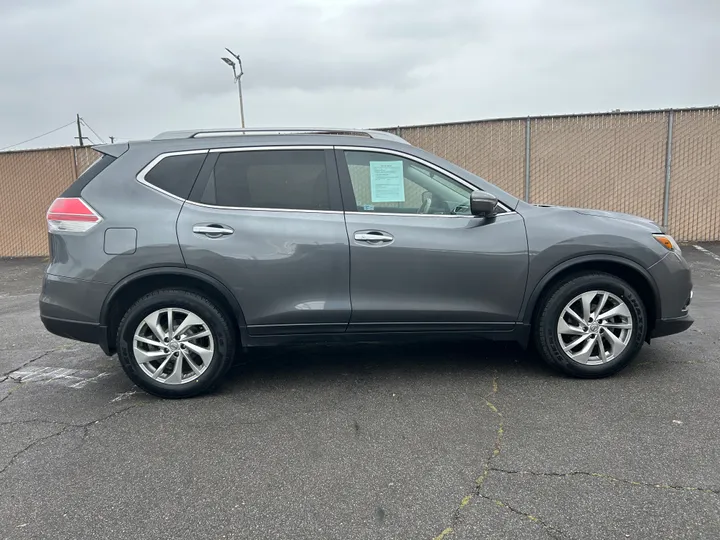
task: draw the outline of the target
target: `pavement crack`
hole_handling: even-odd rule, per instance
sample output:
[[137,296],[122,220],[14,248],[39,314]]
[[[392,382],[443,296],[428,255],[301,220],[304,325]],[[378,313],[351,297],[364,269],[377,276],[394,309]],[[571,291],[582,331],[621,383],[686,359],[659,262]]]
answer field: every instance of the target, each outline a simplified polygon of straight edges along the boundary
[[17,460],[20,456],[37,445],[52,438],[59,436],[72,429],[83,429],[82,441],[87,437],[90,428],[98,424],[106,421],[124,412],[141,406],[141,404],[136,404],[113,412],[103,417],[81,424],[77,424],[58,422],[39,420],[32,420],[12,422],[6,422],[2,424],[42,422],[59,425],[63,425],[62,429],[48,435],[36,439],[14,454],[12,455],[10,459],[4,467],[0,469],[0,474],[6,472]]
[[[492,378],[492,384],[491,391],[484,397],[485,405],[497,416],[497,427],[494,442],[492,447],[484,461],[481,474],[475,481],[474,489],[462,499],[452,515],[451,524],[454,525],[460,520],[462,509],[470,503],[473,498],[477,497],[481,497],[481,489],[491,470],[491,466],[492,460],[500,454],[504,432],[504,421],[502,413],[492,401],[497,394],[499,389],[497,375]],[[453,534],[453,525],[444,529],[434,540],[441,540]]]
[[453,529],[452,527],[448,527],[442,531],[438,536],[434,537],[434,539],[432,540],[442,540],[447,537],[453,533]]
[[54,352],[54,350],[50,350],[28,360],[21,365],[16,367],[11,370],[0,375],[0,377],[4,377],[1,382],[8,378],[13,372],[20,370],[25,367],[34,362],[41,359],[46,356]]
[[6,425],[27,424],[48,424],[61,425],[70,428],[86,428],[105,421],[126,411],[142,405],[140,404],[137,404],[115,411],[104,417],[87,422],[78,424],[56,420],[50,420],[34,418],[33,419],[17,420],[4,421],[0,422],[0,426]]
[[490,400],[497,394],[498,390],[497,378],[493,377],[492,392],[486,396],[485,401],[486,406],[497,416],[497,425],[496,434],[493,446],[484,463],[481,475],[475,480],[475,487],[472,493],[463,498],[455,513],[458,518],[460,510],[470,502],[474,496],[480,495],[481,488],[490,473],[492,460],[500,454],[504,432],[504,422],[502,414],[494,404]]
[[[20,383],[17,383],[17,385],[9,390],[7,394],[1,398],[0,399],[0,403],[4,402],[7,399],[20,387]],[[12,381],[14,380],[10,379],[11,381],[16,382],[18,381]]]
[[35,440],[14,454],[7,463],[0,471],[0,475],[1,474],[8,470],[22,454],[29,450],[40,443],[52,438],[58,436],[62,434],[66,431],[72,427],[70,426],[64,426],[62,429],[51,434],[42,437]]
[[77,425],[73,425],[73,427],[83,428],[83,434],[82,438],[83,440],[88,436],[90,428],[107,421],[127,411],[143,406],[141,403],[137,403],[113,412],[105,416],[98,419],[93,420],[86,423]]
[[561,540],[567,537],[566,533],[549,524],[538,517],[520,510],[499,499],[493,499],[493,498],[483,494],[477,494],[478,497],[495,503],[496,505],[522,517],[542,527],[547,535],[554,539]]
[[80,427],[66,422],[59,421],[55,421],[39,419],[27,419],[25,420],[18,420],[4,421],[0,422],[0,426],[11,425],[36,424],[43,424],[60,425],[70,427]]
[[720,489],[694,486],[683,486],[659,483],[643,482],[621,478],[601,473],[581,471],[559,472],[544,472],[502,469],[498,468],[491,468],[490,471],[505,474],[530,475],[540,477],[557,477],[561,478],[566,477],[581,476],[601,479],[613,482],[636,486],[647,487],[657,489],[661,489],[681,491],[688,491],[720,495]]

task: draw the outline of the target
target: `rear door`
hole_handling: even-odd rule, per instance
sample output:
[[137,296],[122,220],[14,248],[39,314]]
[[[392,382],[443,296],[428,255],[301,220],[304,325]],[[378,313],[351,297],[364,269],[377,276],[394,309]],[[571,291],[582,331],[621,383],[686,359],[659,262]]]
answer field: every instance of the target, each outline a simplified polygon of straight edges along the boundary
[[521,216],[509,209],[490,220],[469,215],[469,200],[473,187],[430,163],[398,151],[348,147],[336,150],[350,244],[352,314],[349,332],[379,331],[509,331],[514,327],[523,297],[528,267],[528,253],[525,227]]
[[216,277],[230,288],[241,306],[251,335],[344,332],[350,317],[348,240],[343,217],[336,167],[331,149],[315,146],[223,149],[211,151],[190,198],[184,205],[177,223],[178,238],[187,265]]

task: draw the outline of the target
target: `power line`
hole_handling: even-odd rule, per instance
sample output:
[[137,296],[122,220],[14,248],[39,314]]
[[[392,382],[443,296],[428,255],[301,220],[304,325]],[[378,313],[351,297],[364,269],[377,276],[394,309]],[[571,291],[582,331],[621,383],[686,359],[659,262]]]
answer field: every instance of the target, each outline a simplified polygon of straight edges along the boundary
[[104,143],[106,142],[102,137],[98,135],[92,127],[87,123],[85,119],[81,117],[81,120],[84,125],[90,129],[90,131],[94,133],[98,139]]
[[71,121],[69,123],[37,136],[31,138],[2,148],[0,148],[0,151],[3,151],[7,149],[27,143],[58,131],[71,125],[76,121]]

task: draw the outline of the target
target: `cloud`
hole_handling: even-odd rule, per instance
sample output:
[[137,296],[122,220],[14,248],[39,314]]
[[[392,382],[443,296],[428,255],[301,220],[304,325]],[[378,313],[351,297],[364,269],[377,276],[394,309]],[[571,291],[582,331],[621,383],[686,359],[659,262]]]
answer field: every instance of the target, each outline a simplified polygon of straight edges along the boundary
[[[720,4],[706,0],[639,0],[631,3],[620,0],[521,0],[498,2],[491,0],[272,0],[127,0],[120,2],[108,0],[4,0],[0,29],[0,148],[69,122],[77,111],[101,134],[122,137],[149,137],[163,129],[237,124],[237,97],[230,70],[220,59],[228,46],[243,57],[246,116],[251,125],[328,125],[375,126],[615,109],[674,107],[714,104],[717,98],[720,76],[714,68],[720,37],[715,25],[720,18]],[[71,144],[72,129],[61,131],[34,144]]]

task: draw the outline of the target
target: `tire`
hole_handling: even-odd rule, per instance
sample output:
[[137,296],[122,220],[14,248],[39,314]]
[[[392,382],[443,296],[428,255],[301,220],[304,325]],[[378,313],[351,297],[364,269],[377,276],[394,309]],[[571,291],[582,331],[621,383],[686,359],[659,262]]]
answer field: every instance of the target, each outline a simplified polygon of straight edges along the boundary
[[[117,338],[119,360],[124,371],[135,384],[150,394],[165,398],[188,398],[208,392],[216,386],[233,364],[237,339],[228,316],[209,299],[195,292],[175,289],[162,289],[143,296],[128,309],[118,327]],[[177,339],[170,339],[168,333],[170,319]]]
[[[610,274],[595,272],[573,275],[566,281],[559,283],[544,296],[534,327],[534,335],[537,349],[544,361],[552,367],[568,375],[581,378],[601,378],[615,374],[627,366],[638,353],[641,348],[647,332],[647,317],[645,307],[636,291],[625,281]],[[578,314],[583,322],[572,314]],[[574,348],[569,346],[579,342]],[[589,305],[586,311],[585,302]]]

